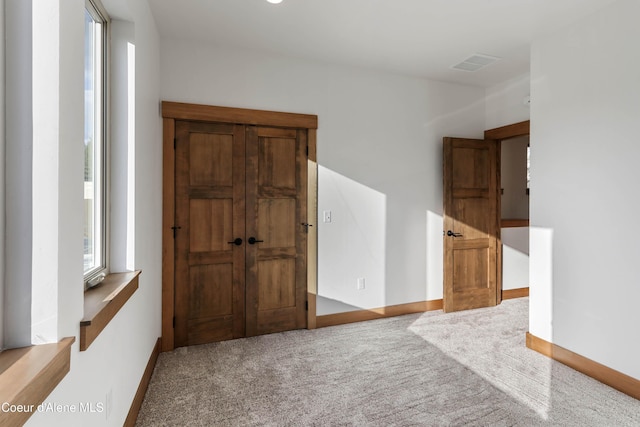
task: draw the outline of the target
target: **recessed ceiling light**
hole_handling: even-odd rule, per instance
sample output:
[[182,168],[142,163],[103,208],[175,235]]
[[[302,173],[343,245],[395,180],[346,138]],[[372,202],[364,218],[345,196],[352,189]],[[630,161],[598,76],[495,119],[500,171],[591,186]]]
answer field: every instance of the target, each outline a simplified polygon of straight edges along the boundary
[[278,4],[282,2],[282,0],[266,0],[270,3],[274,4]]

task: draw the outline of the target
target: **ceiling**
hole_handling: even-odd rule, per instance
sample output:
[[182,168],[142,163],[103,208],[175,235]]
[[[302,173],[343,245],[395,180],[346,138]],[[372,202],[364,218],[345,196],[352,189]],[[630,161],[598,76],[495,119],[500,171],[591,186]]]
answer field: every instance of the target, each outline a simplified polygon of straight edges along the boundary
[[[283,0],[282,4],[274,5],[263,0],[148,0],[162,38],[186,40],[223,47],[247,49],[303,59],[377,69],[407,75],[457,83],[488,87],[529,71],[529,49],[532,39],[567,25],[616,0]],[[449,68],[476,53],[503,58],[476,72],[459,71]]]

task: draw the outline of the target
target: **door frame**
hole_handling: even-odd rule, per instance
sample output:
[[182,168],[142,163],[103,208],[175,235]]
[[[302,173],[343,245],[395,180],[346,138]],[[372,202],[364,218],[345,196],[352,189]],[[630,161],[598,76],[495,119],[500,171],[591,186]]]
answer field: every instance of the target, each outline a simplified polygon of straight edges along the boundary
[[308,159],[307,219],[312,225],[308,227],[307,244],[307,329],[314,329],[316,325],[317,263],[317,145],[316,134],[318,126],[318,117],[314,115],[257,110],[162,101],[161,106],[163,121],[163,163],[162,242],[162,292],[161,351],[172,351],[175,347],[174,335],[175,273],[175,245],[174,241],[175,211],[175,121],[191,121],[225,123],[303,129],[307,129]]
[[[491,139],[497,141],[497,166],[496,170],[498,174],[498,181],[501,185],[501,145],[503,140],[529,135],[530,133],[530,120],[519,122],[484,131],[484,139]],[[502,271],[503,267],[502,252],[502,240],[501,235],[498,241],[499,246],[497,262],[498,266],[497,277],[497,303],[499,304],[503,301],[502,290]],[[501,193],[499,190],[498,195],[498,200],[497,221],[501,229],[501,221],[502,217],[501,208]]]

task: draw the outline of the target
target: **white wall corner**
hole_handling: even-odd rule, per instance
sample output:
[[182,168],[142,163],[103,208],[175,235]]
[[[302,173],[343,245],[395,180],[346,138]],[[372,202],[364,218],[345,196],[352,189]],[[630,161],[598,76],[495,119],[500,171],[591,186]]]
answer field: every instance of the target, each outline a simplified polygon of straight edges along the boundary
[[[4,313],[5,315],[4,300],[5,272],[4,266],[5,264],[5,246],[6,242],[5,235],[5,174],[0,172],[0,352],[4,347]],[[5,145],[6,141],[5,124],[5,104],[6,100],[5,85],[5,43],[0,43],[0,166],[3,171],[6,170],[5,159]],[[0,39],[5,41],[5,0],[0,0]]]

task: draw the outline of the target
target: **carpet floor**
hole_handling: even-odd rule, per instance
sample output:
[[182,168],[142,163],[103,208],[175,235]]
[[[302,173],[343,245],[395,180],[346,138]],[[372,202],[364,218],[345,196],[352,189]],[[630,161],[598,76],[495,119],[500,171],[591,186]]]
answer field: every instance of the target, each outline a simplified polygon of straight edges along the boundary
[[524,347],[528,326],[528,298],[504,301],[499,307],[446,314],[437,311],[319,329],[295,331],[177,349],[160,355],[137,421],[137,426],[587,426],[640,426],[640,402]]

